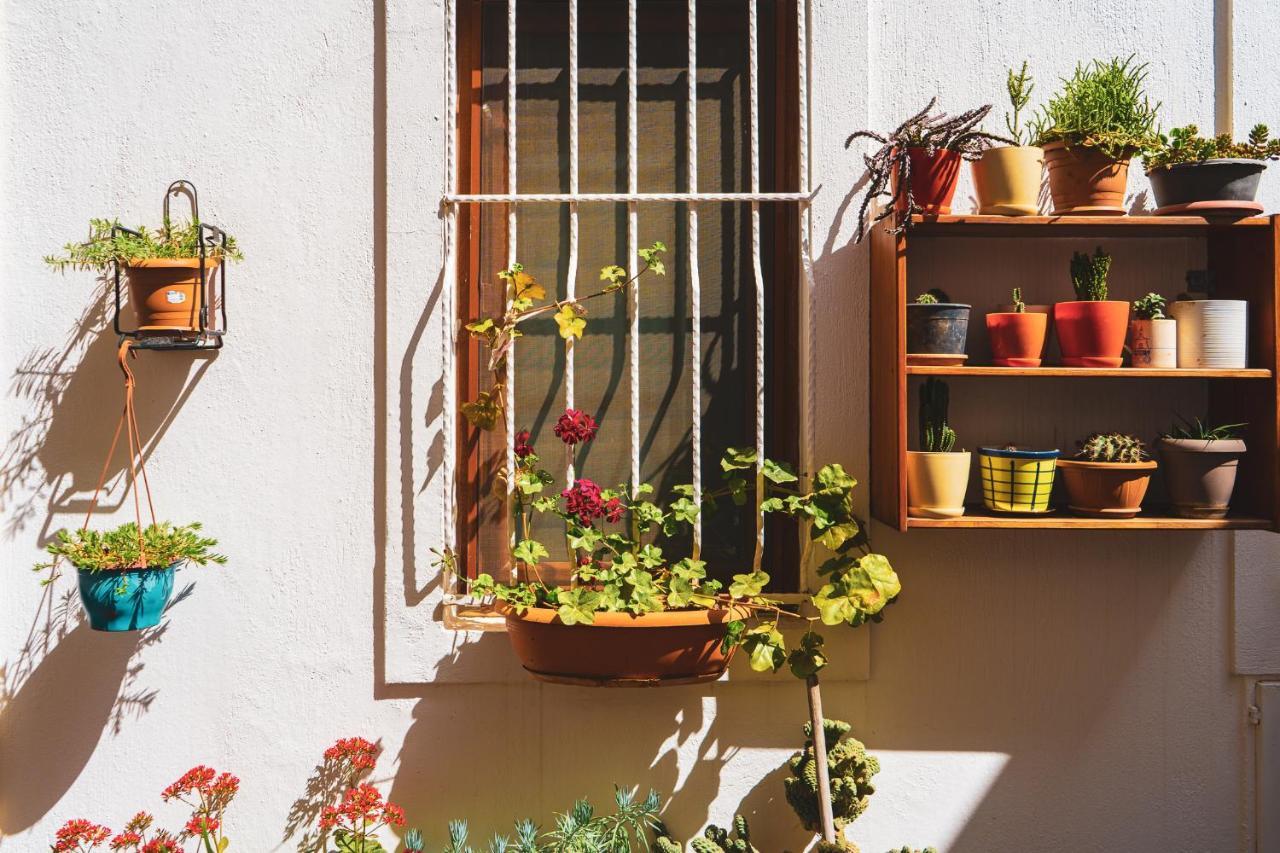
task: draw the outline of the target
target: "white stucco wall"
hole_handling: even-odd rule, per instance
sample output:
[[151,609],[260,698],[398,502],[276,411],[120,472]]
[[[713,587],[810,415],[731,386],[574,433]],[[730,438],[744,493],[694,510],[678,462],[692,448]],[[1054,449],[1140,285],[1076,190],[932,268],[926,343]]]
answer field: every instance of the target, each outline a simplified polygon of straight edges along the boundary
[[[478,831],[549,813],[583,792],[605,802],[612,782],[651,785],[672,795],[668,822],[683,833],[748,812],[766,853],[804,844],[781,798],[779,764],[796,746],[805,697],[793,680],[736,678],[710,687],[633,692],[538,686],[517,670],[500,635],[456,634],[442,628],[428,549],[440,541],[441,188],[444,117],[442,13],[437,2],[338,0],[304,6],[221,0],[199,4],[76,1],[0,5],[4,156],[0,160],[0,374],[6,377],[0,547],[8,580],[0,604],[4,715],[0,733],[0,849],[41,850],[63,819],[83,815],[119,826],[140,806],[156,808],[161,788],[198,761],[240,774],[244,788],[230,816],[237,850],[292,849],[287,818],[322,749],[342,734],[381,738],[387,755],[376,777],[436,841],[449,817],[469,816]],[[884,765],[871,808],[850,833],[870,853],[907,842],[950,850],[1252,850],[1252,745],[1246,710],[1250,675],[1280,672],[1271,536],[916,531],[906,536],[876,528],[876,546],[894,559],[908,591],[883,625],[833,643],[842,664],[824,688],[828,714],[850,720]],[[867,253],[850,244],[861,160],[842,146],[851,129],[892,126],[936,91],[949,110],[1001,97],[1004,66],[1029,58],[1043,98],[1078,59],[1135,52],[1151,63],[1151,87],[1173,123],[1213,124],[1215,9],[1211,0],[1083,2],[812,0],[814,221],[818,456],[867,475],[866,338]],[[202,213],[238,235],[249,260],[231,270],[229,347],[216,358],[145,354],[137,361],[143,431],[153,438],[149,471],[164,515],[204,521],[233,560],[228,568],[183,574],[197,588],[146,643],[68,626],[69,577],[43,591],[26,571],[52,529],[78,522],[120,404],[119,382],[93,276],[48,273],[39,257],[82,233],[89,215],[155,222],[163,186],[182,176],[202,189]],[[1270,56],[1280,30],[1274,3],[1236,0],[1236,126],[1280,116],[1280,77]],[[1280,210],[1280,177],[1266,177],[1267,206]]]

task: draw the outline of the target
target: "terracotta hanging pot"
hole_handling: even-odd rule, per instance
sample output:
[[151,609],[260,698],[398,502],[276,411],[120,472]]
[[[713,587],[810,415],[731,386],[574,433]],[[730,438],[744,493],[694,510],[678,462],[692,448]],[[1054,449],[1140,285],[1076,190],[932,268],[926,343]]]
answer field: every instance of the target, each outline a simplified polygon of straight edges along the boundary
[[1191,518],[1221,518],[1226,517],[1235,484],[1239,460],[1246,452],[1245,442],[1238,439],[1179,439],[1164,437],[1157,444],[1164,464],[1165,478],[1174,510],[1179,516]]
[[1044,149],[1033,146],[1006,146],[986,150],[978,160],[973,162],[974,189],[979,203],[979,213],[1012,216],[1035,215],[1039,213],[1039,194],[1043,169]]
[[1131,463],[1099,462],[1072,459],[1057,461],[1068,496],[1069,508],[1075,514],[1089,517],[1132,518],[1139,513],[1149,484],[1151,473],[1158,467],[1155,461]]
[[1063,142],[1054,142],[1044,146],[1045,166],[1047,170],[1054,215],[1125,215],[1124,204],[1130,157],[1113,158],[1093,146],[1075,145],[1068,147]]
[[720,649],[730,622],[748,619],[752,611],[736,604],[729,607],[641,614],[597,612],[593,624],[563,625],[554,608],[530,608],[522,615],[509,607],[501,606],[511,645],[524,668],[541,681],[592,686],[660,686],[697,683],[718,679],[728,666],[735,649]]
[[1040,367],[1048,326],[1048,315],[1044,313],[1027,312],[989,313],[985,316],[994,365],[1006,367]]
[[[951,205],[956,189],[962,157],[957,151],[940,150],[931,154],[927,149],[911,147],[907,149],[910,166],[910,183],[913,200],[925,215],[946,215],[951,213]],[[900,181],[895,158],[892,176],[892,181],[896,198],[896,208],[899,216],[905,215],[907,207],[905,193],[898,197],[896,189]]]
[[1072,301],[1054,304],[1054,321],[1064,366],[1115,368],[1123,364],[1123,349],[1127,330],[1129,303],[1124,301]]
[[142,335],[160,335],[198,332],[200,328],[200,312],[203,307],[208,284],[218,266],[219,259],[205,259],[206,282],[199,282],[200,258],[155,258],[135,261],[125,268],[131,304],[137,316],[138,330]]

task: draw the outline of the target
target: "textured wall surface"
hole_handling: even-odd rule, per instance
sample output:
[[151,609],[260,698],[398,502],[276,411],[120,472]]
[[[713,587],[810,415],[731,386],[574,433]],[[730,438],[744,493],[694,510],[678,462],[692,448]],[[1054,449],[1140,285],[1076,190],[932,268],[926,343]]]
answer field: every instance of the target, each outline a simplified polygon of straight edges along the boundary
[[[791,679],[734,678],[706,688],[632,692],[538,686],[517,670],[501,635],[446,631],[429,549],[439,543],[442,511],[442,231],[437,202],[444,183],[443,19],[438,1],[336,0],[305,6],[218,0],[201,4],[44,1],[0,5],[3,155],[0,159],[0,371],[5,379],[0,551],[10,581],[0,599],[0,850],[41,850],[63,819],[83,815],[118,826],[143,805],[173,819],[158,791],[198,761],[238,773],[244,786],[230,818],[237,850],[294,849],[296,805],[323,747],[343,734],[380,738],[387,752],[376,777],[437,842],[448,818],[468,815],[478,831],[561,807],[583,792],[604,801],[612,783],[651,785],[673,795],[666,817],[682,833],[747,812],[767,853],[805,845],[781,797],[780,764],[798,743],[804,693]],[[876,545],[897,564],[908,593],[880,627],[831,640],[842,667],[825,685],[828,714],[850,720],[884,765],[872,807],[850,832],[865,851],[932,843],[946,850],[1251,850],[1254,819],[1247,677],[1280,671],[1280,632],[1272,536],[917,531],[907,536],[876,528]],[[1079,59],[1133,52],[1151,63],[1150,85],[1170,124],[1194,121],[1208,129],[1230,81],[1237,126],[1280,117],[1280,76],[1270,55],[1280,34],[1280,11],[1267,0],[1236,0],[1235,74],[1219,76],[1223,35],[1212,0],[1086,2],[811,0],[815,291],[813,316],[816,458],[838,460],[867,479],[867,340],[867,259],[851,242],[863,168],[843,140],[856,127],[889,128],[937,93],[948,111],[1001,98],[1004,67],[1029,58],[1042,100]],[[89,215],[154,223],[165,184],[180,176],[200,186],[203,215],[237,234],[249,259],[231,270],[231,337],[217,358],[145,353],[137,362],[140,413],[159,509],[173,520],[202,519],[232,559],[229,567],[181,574],[194,588],[161,629],[139,637],[92,634],[79,618],[70,576],[43,590],[26,571],[54,529],[80,521],[121,403],[103,287],[91,273],[51,274],[39,258],[83,233]],[[1268,209],[1280,209],[1280,176],[1264,180]],[[129,510],[118,484],[106,502],[123,521]],[[996,408],[971,422],[972,433],[999,426]],[[1135,168],[1131,190],[1142,207],[1145,181]]]

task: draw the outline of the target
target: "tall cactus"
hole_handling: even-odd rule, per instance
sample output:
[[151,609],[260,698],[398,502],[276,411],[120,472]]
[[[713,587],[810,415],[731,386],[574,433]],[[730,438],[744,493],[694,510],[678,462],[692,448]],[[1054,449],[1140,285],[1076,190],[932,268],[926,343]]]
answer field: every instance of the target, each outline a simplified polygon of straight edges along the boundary
[[930,377],[920,386],[919,424],[921,449],[927,452],[951,452],[954,448],[957,438],[955,431],[946,423],[949,404],[949,388],[944,381]]
[[[845,722],[827,719],[823,726],[826,741],[834,821],[837,832],[862,814],[875,790],[870,780],[880,769],[877,759],[867,754],[864,745],[853,737],[845,738],[852,726]],[[804,729],[806,738],[804,750],[793,755],[788,764],[793,776],[784,780],[786,798],[806,829],[815,832],[820,831],[821,822],[818,803],[817,775],[812,736],[812,726],[806,722]]]
[[1072,283],[1078,301],[1106,301],[1108,294],[1107,278],[1113,259],[1098,245],[1092,257],[1085,253],[1073,252],[1070,268]]

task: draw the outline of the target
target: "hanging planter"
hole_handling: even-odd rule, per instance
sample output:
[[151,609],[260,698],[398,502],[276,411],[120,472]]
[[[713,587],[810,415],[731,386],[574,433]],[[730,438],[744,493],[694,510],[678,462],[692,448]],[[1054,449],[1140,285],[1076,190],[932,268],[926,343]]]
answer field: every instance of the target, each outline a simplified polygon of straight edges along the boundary
[[1263,212],[1263,206],[1255,200],[1261,177],[1267,166],[1266,161],[1280,159],[1280,140],[1270,140],[1267,126],[1259,124],[1252,129],[1246,142],[1234,143],[1226,136],[1208,139],[1199,136],[1195,124],[1173,129],[1168,136],[1160,135],[1157,144],[1143,154],[1156,203],[1155,215],[1199,214],[1204,215],[1247,216]]
[[1131,518],[1138,514],[1157,463],[1151,460],[1142,442],[1132,436],[1113,433],[1092,435],[1082,443],[1080,452],[1072,459],[1060,460],[1058,464],[1068,496],[1069,508],[1075,514],[1088,517]]
[[1174,511],[1180,516],[1190,518],[1223,518],[1228,514],[1240,460],[1246,453],[1246,444],[1238,435],[1246,424],[1211,426],[1197,419],[1193,424],[1185,422],[1162,435],[1157,445],[1164,465],[1165,478]]

